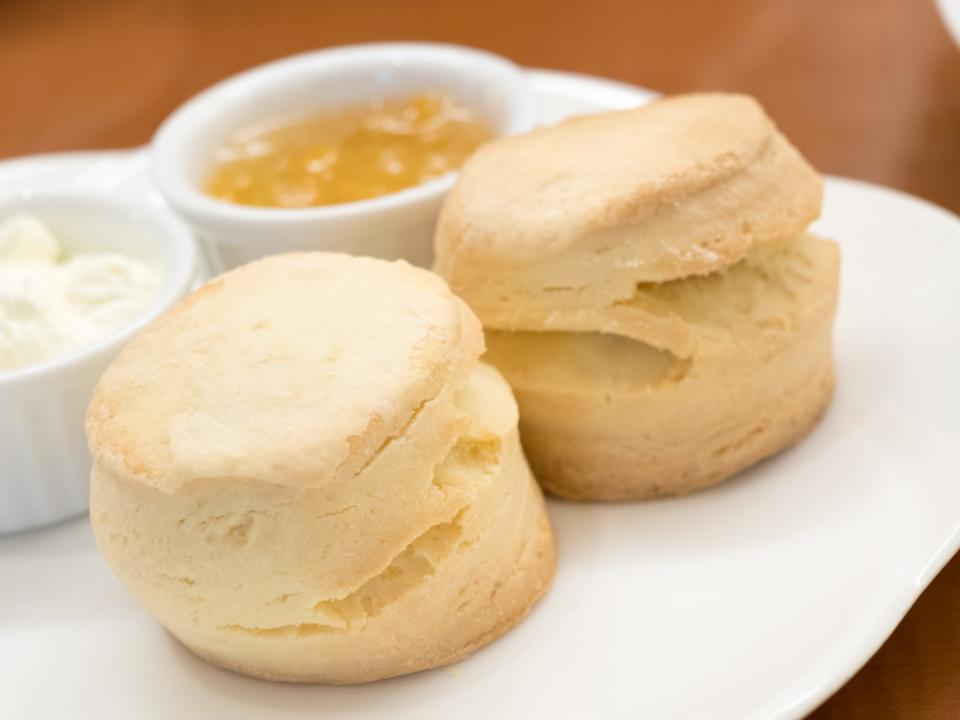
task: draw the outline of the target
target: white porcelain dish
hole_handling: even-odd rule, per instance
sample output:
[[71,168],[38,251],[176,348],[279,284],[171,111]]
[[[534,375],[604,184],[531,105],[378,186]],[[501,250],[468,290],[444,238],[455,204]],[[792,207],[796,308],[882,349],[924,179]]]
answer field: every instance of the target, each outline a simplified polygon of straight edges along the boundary
[[249,70],[217,84],[188,101],[161,126],[152,143],[152,160],[158,189],[208,245],[208,259],[215,270],[227,269],[264,255],[290,250],[332,250],[390,258],[404,257],[420,265],[430,264],[433,226],[439,205],[454,180],[453,173],[400,192],[359,202],[302,209],[283,209],[242,206],[214,199],[201,191],[201,185],[213,165],[213,153],[233,132],[260,120],[357,104],[375,96],[400,96],[426,91],[451,92],[500,135],[528,131],[534,124],[534,105],[523,73],[509,61],[486,52],[456,46],[422,43],[386,43],[349,46],[297,55]]
[[68,253],[106,251],[118,252],[150,263],[163,274],[163,285],[139,318],[91,345],[35,365],[0,373],[0,534],[41,526],[87,511],[89,456],[84,435],[83,416],[95,383],[115,355],[135,332],[188,292],[197,270],[195,244],[187,228],[169,213],[138,203],[98,195],[23,192],[18,195],[0,195],[0,222],[19,213],[38,217],[54,231]]
[[[960,425],[960,329],[955,320],[960,288],[954,281],[960,261],[960,220],[939,208],[896,192],[846,180],[827,180],[825,213],[816,230],[840,239],[844,251],[843,288],[837,331],[838,396],[823,423],[803,444],[719,487],[684,498],[621,506],[550,504],[562,553],[553,591],[516,630],[456,666],[365,686],[337,688],[275,685],[254,681],[204,665],[170,639],[124,591],[98,556],[85,520],[0,541],[0,616],[2,620],[0,717],[167,718],[340,716],[421,720],[425,717],[749,719],[801,718],[834,691],[869,658],[960,544],[960,473],[956,451]],[[651,94],[610,82],[536,71],[531,76],[541,119],[644,102]],[[136,155],[90,154],[85,172],[70,156],[55,174],[56,158],[0,166],[0,182],[70,182],[70,173],[126,188],[139,186],[143,169],[119,179],[137,165]],[[98,163],[120,174],[108,177],[90,169]]]
[[936,0],[936,4],[943,22],[959,49],[960,47],[960,0]]

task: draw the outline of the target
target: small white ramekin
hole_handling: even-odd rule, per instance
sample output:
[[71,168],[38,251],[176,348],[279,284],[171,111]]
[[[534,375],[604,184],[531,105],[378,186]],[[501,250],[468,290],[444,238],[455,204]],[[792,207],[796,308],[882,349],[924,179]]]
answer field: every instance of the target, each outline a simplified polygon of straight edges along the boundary
[[0,535],[46,525],[83,512],[87,509],[90,459],[84,432],[84,415],[97,380],[125,343],[139,330],[189,292],[197,271],[197,253],[193,238],[187,226],[168,211],[95,195],[32,193],[26,196],[0,199],[0,222],[20,213],[36,217],[49,225],[68,253],[96,251],[118,252],[148,262],[163,273],[163,285],[138,319],[88,347],[31,366],[0,373]]
[[454,182],[455,172],[398,193],[363,201],[304,209],[263,208],[232,204],[207,196],[200,187],[213,166],[215,150],[236,130],[267,118],[353,105],[375,97],[401,96],[426,91],[450,92],[473,110],[500,135],[521,133],[534,127],[535,106],[523,72],[508,60],[485,52],[457,46],[420,43],[391,43],[348,46],[298,55],[260,66],[218,83],[181,106],[162,125],[152,141],[152,162],[158,188],[169,203],[188,221],[201,240],[214,274],[266,255],[295,250],[326,250],[404,260],[427,266],[432,258],[432,234],[440,203]]

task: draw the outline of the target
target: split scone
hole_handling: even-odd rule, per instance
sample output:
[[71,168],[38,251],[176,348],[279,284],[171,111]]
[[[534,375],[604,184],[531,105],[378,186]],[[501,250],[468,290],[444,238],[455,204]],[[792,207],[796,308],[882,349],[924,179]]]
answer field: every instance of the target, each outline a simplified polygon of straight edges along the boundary
[[795,442],[812,428],[829,404],[833,385],[831,339],[838,285],[839,253],[835,243],[805,233],[821,207],[822,181],[750,97],[706,94],[668,98],[638,109],[587,116],[485,145],[468,161],[442,210],[435,241],[436,269],[479,316],[487,332],[488,359],[502,371],[518,396],[524,449],[542,486],[556,495],[580,500],[626,500],[687,492],[717,482]]
[[494,369],[477,361],[484,348],[480,322],[435,274],[403,264],[320,252],[269,257],[214,279],[143,331],[101,377],[87,414],[87,433],[94,459],[91,486],[91,523],[104,558],[132,592],[184,645],[214,664],[268,680],[354,684],[453,662],[498,637],[519,621],[550,585],[556,554],[541,492],[530,473],[519,444],[516,406],[508,385]]

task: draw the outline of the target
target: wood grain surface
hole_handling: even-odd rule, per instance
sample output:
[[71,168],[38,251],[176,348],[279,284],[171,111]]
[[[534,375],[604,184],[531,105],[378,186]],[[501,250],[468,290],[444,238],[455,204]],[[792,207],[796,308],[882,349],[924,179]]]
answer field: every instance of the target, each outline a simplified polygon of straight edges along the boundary
[[[611,77],[666,92],[714,89],[745,91],[758,97],[783,130],[820,170],[896,187],[960,212],[960,53],[940,23],[932,0],[585,0],[488,0],[480,2],[358,0],[334,2],[293,0],[0,0],[0,157],[62,150],[132,146],[146,142],[160,121],[180,102],[218,79],[258,63],[299,51],[355,42],[382,40],[432,40],[466,44],[493,50],[527,66],[562,69]],[[813,716],[816,720],[898,718],[941,720],[960,718],[960,559],[953,560],[937,578],[877,655]]]

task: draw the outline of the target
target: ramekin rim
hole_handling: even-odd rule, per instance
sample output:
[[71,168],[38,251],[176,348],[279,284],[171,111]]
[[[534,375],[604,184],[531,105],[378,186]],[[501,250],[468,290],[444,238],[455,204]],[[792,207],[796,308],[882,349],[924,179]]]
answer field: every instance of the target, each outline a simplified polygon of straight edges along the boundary
[[320,72],[323,68],[322,62],[347,60],[353,57],[366,61],[379,54],[398,52],[412,53],[421,57],[444,54],[451,58],[469,58],[513,78],[505,92],[510,110],[510,118],[503,134],[512,134],[532,129],[535,125],[535,110],[532,93],[522,69],[509,59],[481,49],[445,43],[386,42],[353,44],[309,51],[277,59],[234,74],[208,87],[183,103],[166,118],[153,136],[150,145],[153,176],[161,193],[174,208],[200,223],[238,223],[260,225],[294,226],[304,223],[342,222],[384,214],[428,203],[444,195],[456,181],[455,171],[410,188],[361,201],[305,208],[275,208],[239,205],[209,197],[185,177],[176,149],[182,141],[183,126],[194,119],[210,102],[217,102],[241,86],[256,83],[261,85],[292,67],[314,62]]
[[94,192],[57,190],[53,191],[32,191],[26,194],[12,196],[13,201],[39,199],[57,201],[91,203],[148,218],[148,222],[158,225],[167,238],[175,244],[174,262],[163,277],[163,283],[150,303],[136,319],[122,325],[95,342],[32,364],[6,371],[0,371],[0,391],[22,382],[29,382],[63,371],[111,348],[119,349],[148,324],[175,305],[190,289],[197,276],[198,264],[198,250],[193,235],[188,226],[171,212],[162,207]]

